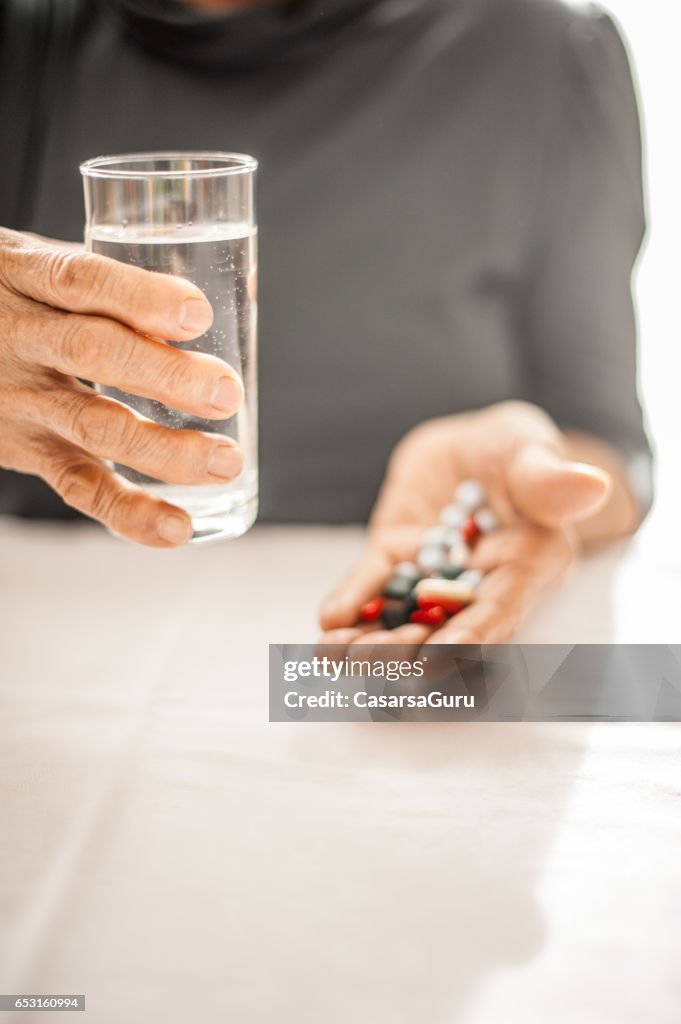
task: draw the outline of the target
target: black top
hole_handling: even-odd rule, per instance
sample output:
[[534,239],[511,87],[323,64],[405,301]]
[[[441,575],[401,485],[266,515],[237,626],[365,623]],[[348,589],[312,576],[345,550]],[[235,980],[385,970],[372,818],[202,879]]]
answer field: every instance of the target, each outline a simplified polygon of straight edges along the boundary
[[[639,123],[626,54],[611,19],[593,7],[578,10],[555,0],[317,0],[221,17],[204,17],[166,0],[0,0],[3,26],[0,60],[0,224],[72,240],[82,237],[83,205],[77,163],[93,155],[141,150],[216,149],[253,153],[259,160],[261,510],[267,520],[352,521],[367,517],[393,444],[418,421],[515,397],[535,401],[564,425],[605,437],[639,467],[649,453],[636,392],[635,335],[629,280],[644,231]],[[0,508],[14,512],[59,514],[60,503],[37,481],[6,473],[0,480]]]

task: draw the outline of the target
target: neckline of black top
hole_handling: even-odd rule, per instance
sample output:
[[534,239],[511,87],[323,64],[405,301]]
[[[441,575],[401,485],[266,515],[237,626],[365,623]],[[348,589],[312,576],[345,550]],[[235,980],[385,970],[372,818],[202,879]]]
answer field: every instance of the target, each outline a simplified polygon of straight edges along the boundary
[[326,44],[334,44],[416,14],[429,4],[430,0],[294,0],[241,10],[226,14],[212,14],[193,9],[181,0],[104,0],[124,22],[127,29],[146,48],[175,62],[212,67],[242,66],[287,59],[318,51]]

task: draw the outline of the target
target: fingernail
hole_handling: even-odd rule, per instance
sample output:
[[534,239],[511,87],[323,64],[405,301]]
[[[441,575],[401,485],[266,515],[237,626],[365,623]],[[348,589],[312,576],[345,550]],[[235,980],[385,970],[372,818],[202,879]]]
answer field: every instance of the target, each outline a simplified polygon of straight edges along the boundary
[[220,377],[214,387],[210,401],[210,403],[216,411],[233,413],[236,412],[241,405],[243,398],[243,388],[240,381],[236,378],[227,376]]
[[223,478],[230,478],[234,477],[241,471],[243,459],[240,449],[226,445],[220,445],[214,449],[208,463],[208,472],[213,475]]
[[180,316],[180,325],[182,329],[190,331],[204,332],[211,326],[213,319],[212,309],[210,305],[206,300],[198,298],[193,298],[185,301],[181,309]]
[[178,545],[188,542],[192,535],[192,530],[191,523],[179,516],[169,515],[160,519],[157,524],[157,533],[160,538],[166,542]]

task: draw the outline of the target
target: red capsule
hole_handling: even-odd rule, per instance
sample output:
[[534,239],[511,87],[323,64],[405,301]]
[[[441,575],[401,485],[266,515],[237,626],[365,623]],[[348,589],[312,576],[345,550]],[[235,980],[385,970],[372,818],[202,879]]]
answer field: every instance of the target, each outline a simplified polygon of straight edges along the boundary
[[445,610],[441,605],[434,605],[426,609],[420,608],[414,611],[410,616],[410,621],[416,623],[434,627],[439,627],[444,623],[447,617]]
[[385,599],[382,597],[376,597],[365,603],[360,610],[360,620],[364,622],[373,622],[380,619],[385,607]]
[[480,529],[475,519],[471,516],[465,520],[460,529],[460,533],[463,540],[468,544],[472,544],[478,537],[480,533]]
[[438,597],[439,598],[418,597],[418,606],[420,610],[427,611],[434,608],[441,608],[451,616],[460,612],[465,606],[462,602],[457,600]]

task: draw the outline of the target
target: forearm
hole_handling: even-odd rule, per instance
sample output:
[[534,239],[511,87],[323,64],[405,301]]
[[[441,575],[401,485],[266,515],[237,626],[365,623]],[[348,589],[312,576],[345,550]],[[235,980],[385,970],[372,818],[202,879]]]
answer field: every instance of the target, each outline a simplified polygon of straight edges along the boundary
[[629,485],[623,459],[607,442],[591,435],[570,430],[565,435],[567,442],[567,453],[571,459],[604,469],[612,479],[612,488],[604,505],[593,515],[576,525],[577,533],[586,547],[630,535],[637,529],[642,517],[642,511]]

